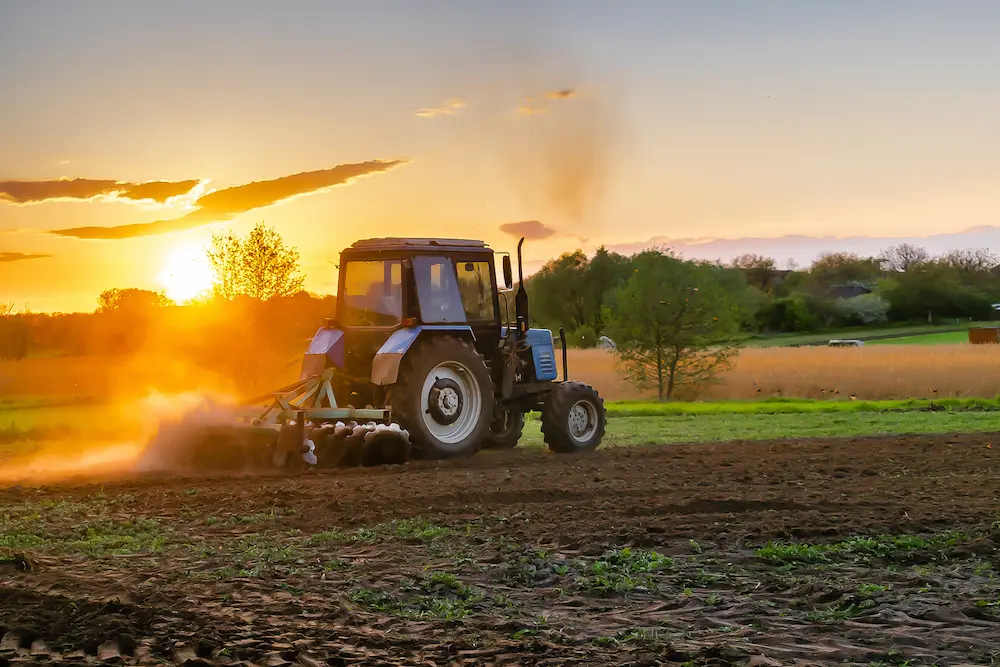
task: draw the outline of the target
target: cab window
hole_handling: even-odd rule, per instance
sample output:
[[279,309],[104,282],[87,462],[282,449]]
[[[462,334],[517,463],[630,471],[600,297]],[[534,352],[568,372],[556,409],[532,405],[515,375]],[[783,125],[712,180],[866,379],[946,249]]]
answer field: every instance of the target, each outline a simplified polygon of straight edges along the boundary
[[392,261],[348,261],[343,268],[344,273],[343,294],[338,320],[346,326],[394,326],[402,320],[402,279],[401,262],[397,260]]
[[429,324],[463,323],[467,320],[460,293],[454,265],[450,258],[434,256],[418,256],[413,259],[414,273],[422,321]]
[[459,290],[463,307],[469,320],[490,321],[495,320],[495,313],[493,297],[493,276],[488,262],[480,261],[470,261],[466,262],[458,261],[456,265]]

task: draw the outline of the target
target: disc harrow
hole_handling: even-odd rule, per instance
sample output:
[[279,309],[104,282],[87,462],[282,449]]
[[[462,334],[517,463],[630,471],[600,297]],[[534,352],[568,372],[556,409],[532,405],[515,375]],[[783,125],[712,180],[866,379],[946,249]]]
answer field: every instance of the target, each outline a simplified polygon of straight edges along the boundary
[[331,383],[334,370],[330,367],[318,375],[305,378],[280,389],[253,398],[240,405],[207,405],[183,415],[180,419],[160,425],[138,465],[139,469],[242,470],[293,467],[351,467],[406,463],[410,454],[410,434],[391,420],[391,408],[338,407]]

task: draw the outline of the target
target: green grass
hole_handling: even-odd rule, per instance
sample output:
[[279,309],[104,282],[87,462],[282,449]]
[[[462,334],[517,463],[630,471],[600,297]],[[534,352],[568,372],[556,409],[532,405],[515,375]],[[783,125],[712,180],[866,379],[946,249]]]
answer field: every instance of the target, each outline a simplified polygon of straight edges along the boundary
[[[878,400],[852,400],[848,398],[831,400],[784,398],[769,398],[764,400],[752,401],[674,402],[659,403],[655,402],[623,401],[606,404],[609,417],[641,417],[719,414],[759,414],[888,412],[936,410],[986,412],[1000,410],[1000,399],[968,398]],[[531,415],[537,419],[536,412]]]
[[[755,555],[776,565],[810,565],[849,561],[867,563],[877,560],[907,561],[919,556],[939,560],[945,558],[951,549],[970,540],[969,536],[955,530],[931,536],[899,535],[855,536],[839,542],[815,544],[801,543],[769,543],[757,550]],[[874,593],[871,589],[862,592]]]
[[926,325],[898,325],[875,327],[857,327],[837,329],[813,333],[795,333],[761,334],[749,336],[745,339],[745,344],[751,347],[767,347],[801,345],[824,343],[832,339],[854,339],[874,342],[878,338],[897,339],[902,343],[904,337],[915,336],[947,334],[957,335],[960,340],[967,340],[967,331],[968,327],[996,325],[996,322],[957,322],[950,324]]
[[[606,403],[609,417],[604,446],[618,446],[797,438],[992,432],[1000,431],[1000,398],[956,398],[865,401],[843,399],[830,400],[769,398],[757,401],[675,402],[662,403],[627,401]],[[0,459],[31,453],[65,419],[77,419],[82,412],[89,412],[89,418],[79,423],[108,423],[108,409],[94,406],[30,408],[14,407],[9,402],[0,408]],[[443,535],[442,527],[404,521],[371,529],[344,532],[333,530],[315,537],[316,541],[339,542],[375,542],[388,537],[425,542]],[[526,423],[522,447],[543,447],[538,413],[530,413]],[[253,515],[249,517],[230,517],[226,523],[260,522],[278,517]],[[51,420],[46,423],[42,416],[46,412]]]
[[[761,440],[833,437],[856,437],[898,434],[902,435],[995,432],[1000,431],[1000,420],[995,412],[901,412],[897,413],[849,412],[813,412],[784,414],[711,414],[666,416],[657,418],[639,417],[619,417],[609,419],[603,447],[708,442],[725,442],[739,440]],[[539,421],[527,421],[520,447],[543,447]]]
[[865,344],[874,345],[935,345],[968,344],[968,333],[965,329],[961,331],[926,334],[913,336],[873,340]]

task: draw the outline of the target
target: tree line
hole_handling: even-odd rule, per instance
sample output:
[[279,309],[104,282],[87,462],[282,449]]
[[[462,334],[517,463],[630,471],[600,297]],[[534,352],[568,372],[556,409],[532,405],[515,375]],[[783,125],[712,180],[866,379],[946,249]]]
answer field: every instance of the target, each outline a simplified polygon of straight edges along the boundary
[[674,267],[675,283],[661,285],[662,294],[677,293],[686,286],[699,287],[700,282],[720,283],[727,305],[737,310],[738,330],[744,334],[817,331],[881,323],[937,323],[959,319],[985,320],[993,318],[993,303],[1000,303],[1000,259],[987,249],[956,250],[934,258],[924,248],[903,244],[887,248],[873,257],[841,252],[824,253],[807,269],[780,270],[774,258],[751,254],[739,256],[728,263],[685,260],[666,250],[653,250],[626,256],[600,248],[591,259],[581,249],[550,261],[525,283],[531,299],[533,318],[542,325],[566,328],[574,345],[585,347],[593,345],[614,326],[616,298],[631,279],[642,281],[636,270],[651,258]]
[[1000,302],[1000,259],[987,250],[957,250],[935,258],[922,248],[903,243],[868,257],[840,252],[824,254],[806,270],[780,270],[773,258],[750,254],[740,256],[728,263],[686,260],[665,249],[653,249],[626,256],[600,248],[591,259],[578,249],[550,261],[526,282],[536,325],[566,328],[570,345],[591,348],[605,335],[613,342],[621,373],[636,387],[655,390],[661,400],[675,398],[681,388],[690,397],[728,366],[745,338],[756,333],[809,332],[835,328],[878,324],[992,319],[994,303]]

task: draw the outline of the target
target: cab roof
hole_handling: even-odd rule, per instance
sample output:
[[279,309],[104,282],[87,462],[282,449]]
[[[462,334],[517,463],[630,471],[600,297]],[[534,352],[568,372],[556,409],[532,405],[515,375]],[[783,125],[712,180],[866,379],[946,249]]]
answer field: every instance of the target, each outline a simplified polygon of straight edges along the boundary
[[416,251],[440,250],[453,251],[487,250],[488,247],[485,242],[478,240],[443,238],[393,237],[384,237],[359,240],[353,243],[348,250],[367,251],[393,250]]

